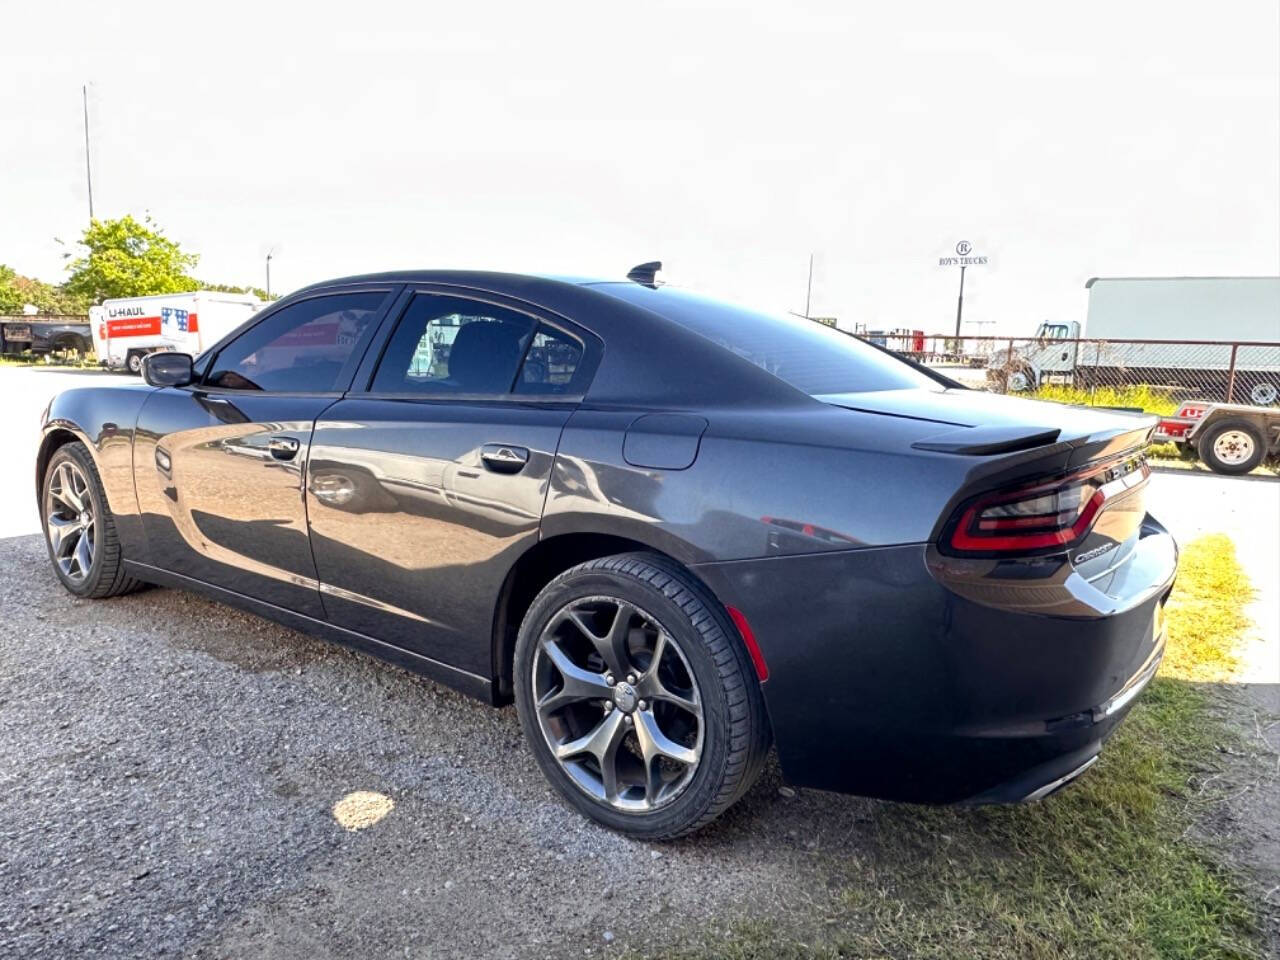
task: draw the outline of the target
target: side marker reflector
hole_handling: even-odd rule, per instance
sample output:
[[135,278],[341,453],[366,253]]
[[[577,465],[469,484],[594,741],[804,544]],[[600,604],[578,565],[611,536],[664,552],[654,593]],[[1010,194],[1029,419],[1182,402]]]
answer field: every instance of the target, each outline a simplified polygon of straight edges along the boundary
[[726,609],[734,623],[749,653],[758,677],[762,683],[768,679],[769,674],[768,667],[751,628],[744,614],[735,607],[726,605]]

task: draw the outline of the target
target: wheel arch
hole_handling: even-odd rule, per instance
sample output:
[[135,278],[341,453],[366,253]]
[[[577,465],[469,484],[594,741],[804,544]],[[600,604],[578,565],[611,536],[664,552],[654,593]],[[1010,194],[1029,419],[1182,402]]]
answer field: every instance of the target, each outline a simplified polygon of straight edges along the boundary
[[57,425],[48,429],[43,437],[37,454],[35,466],[35,490],[38,509],[43,491],[44,477],[50,460],[59,448],[73,442],[82,442],[94,457],[92,444],[88,443],[85,437],[66,425]]
[[559,574],[581,563],[620,553],[641,552],[651,553],[679,566],[683,572],[701,584],[710,596],[719,600],[708,584],[683,560],[653,543],[615,534],[578,530],[540,539],[517,558],[506,576],[495,603],[492,630],[492,664],[495,703],[509,703],[513,696],[513,660],[518,631],[525,614],[540,591]]

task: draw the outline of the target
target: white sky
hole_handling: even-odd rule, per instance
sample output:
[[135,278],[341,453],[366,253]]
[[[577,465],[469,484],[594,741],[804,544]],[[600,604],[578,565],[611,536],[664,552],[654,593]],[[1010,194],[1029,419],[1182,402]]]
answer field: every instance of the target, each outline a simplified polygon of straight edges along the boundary
[[198,275],[210,281],[263,284],[263,255],[274,244],[273,288],[282,292],[325,277],[400,267],[467,267],[617,276],[639,261],[662,258],[672,280],[766,307],[803,310],[809,251],[820,257],[812,311],[871,326],[952,329],[958,271],[935,264],[963,238],[995,263],[968,271],[965,318],[996,323],[966,332],[1028,332],[1042,319],[1083,320],[1090,275],[1243,275],[1280,273],[1280,4],[1273,0],[1203,2],[967,3],[511,3],[205,4],[0,1],[0,117],[0,261],[53,282],[65,277],[57,237],[75,238],[87,220],[80,83],[89,87],[96,215],[150,214],[201,260]]

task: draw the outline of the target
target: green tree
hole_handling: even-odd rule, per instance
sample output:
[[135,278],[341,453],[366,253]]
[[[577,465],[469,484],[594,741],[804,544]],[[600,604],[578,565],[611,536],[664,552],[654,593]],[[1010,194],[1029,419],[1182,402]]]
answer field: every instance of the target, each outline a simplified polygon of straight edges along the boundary
[[0,316],[21,314],[26,304],[36,305],[41,315],[82,315],[88,312],[89,299],[82,295],[72,294],[60,287],[19,274],[11,267],[0,263]]
[[268,295],[264,289],[256,286],[242,286],[202,282],[198,289],[228,293],[245,294],[252,294],[262,301],[273,301],[281,298],[279,294],[272,294]]
[[92,220],[79,243],[88,251],[69,265],[70,276],[63,288],[70,294],[86,297],[93,303],[104,299],[180,292],[197,289],[200,284],[190,275],[198,261],[198,255],[185,253],[177,243],[167,238],[148,215],[140,222],[128,215],[114,220]]

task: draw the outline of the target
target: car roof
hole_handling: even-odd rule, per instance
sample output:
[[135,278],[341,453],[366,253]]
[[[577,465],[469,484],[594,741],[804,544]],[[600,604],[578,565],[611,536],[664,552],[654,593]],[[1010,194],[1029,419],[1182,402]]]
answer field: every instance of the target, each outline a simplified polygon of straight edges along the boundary
[[442,283],[493,288],[509,285],[526,286],[529,281],[579,286],[612,282],[627,282],[624,277],[608,278],[546,273],[519,273],[498,271],[463,269],[402,269],[353,275],[329,279],[312,284],[302,289],[307,290],[338,285],[366,283]]
[[643,403],[655,408],[762,402],[786,403],[808,398],[787,384],[665,314],[657,298],[616,295],[655,292],[663,289],[623,278],[608,279],[468,270],[401,270],[350,276],[321,282],[291,293],[280,304],[340,286],[363,285],[426,284],[458,288],[459,294],[483,292],[520,301],[562,317],[592,333],[604,343],[603,357],[587,395],[590,400],[607,403]]

